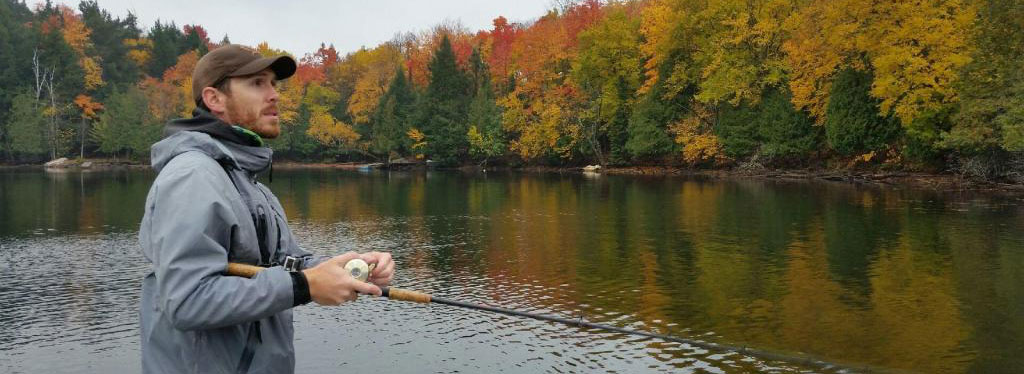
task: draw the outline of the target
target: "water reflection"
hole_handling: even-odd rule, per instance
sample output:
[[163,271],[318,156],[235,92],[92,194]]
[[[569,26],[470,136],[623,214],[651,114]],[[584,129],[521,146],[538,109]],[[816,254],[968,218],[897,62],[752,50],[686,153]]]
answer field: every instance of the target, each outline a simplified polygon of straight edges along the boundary
[[[686,178],[602,177],[550,174],[350,173],[327,170],[277,172],[272,185],[304,246],[321,254],[350,250],[391,250],[400,266],[398,285],[448,297],[780,352],[801,352],[847,365],[892,368],[928,373],[1013,372],[1024,365],[1024,217],[1020,197],[953,194],[818,183]],[[73,357],[79,364],[135,370],[137,284],[146,268],[132,241],[152,174],[136,172],[55,175],[5,172],[0,174],[0,254],[4,258],[0,282],[0,355],[14,359],[6,371],[64,371],[62,366],[30,366],[22,358],[83,351],[84,341],[121,355]],[[296,311],[300,371],[372,370],[378,363],[354,358],[387,355],[399,363],[395,372],[447,371],[558,372],[802,372],[808,368],[669,343],[443,307],[367,300],[340,308],[303,307]]]

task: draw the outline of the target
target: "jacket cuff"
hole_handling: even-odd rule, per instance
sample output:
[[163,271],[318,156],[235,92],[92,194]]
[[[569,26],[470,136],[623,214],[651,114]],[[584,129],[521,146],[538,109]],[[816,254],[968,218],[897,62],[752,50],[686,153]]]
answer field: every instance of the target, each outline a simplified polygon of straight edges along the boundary
[[293,301],[293,307],[306,304],[312,301],[310,292],[308,282],[304,274],[300,271],[296,272],[289,272],[292,279]]

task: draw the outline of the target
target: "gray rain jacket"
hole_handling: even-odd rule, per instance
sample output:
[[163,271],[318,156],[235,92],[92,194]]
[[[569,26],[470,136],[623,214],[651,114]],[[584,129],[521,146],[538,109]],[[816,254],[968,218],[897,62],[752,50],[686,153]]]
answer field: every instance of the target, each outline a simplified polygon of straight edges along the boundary
[[[269,266],[282,263],[286,255],[306,258],[305,267],[312,266],[325,258],[313,258],[298,246],[291,233],[282,207],[270,190],[255,180],[255,175],[270,165],[272,152],[269,148],[244,145],[211,137],[206,133],[175,128],[172,121],[168,128],[170,135],[151,147],[152,166],[159,173],[148,194],[140,230],[140,242],[145,256],[152,265],[152,271],[143,280],[140,314],[143,373],[290,373],[294,371],[292,308],[295,303],[293,277],[280,266],[271,267],[251,279],[223,275],[228,261]],[[197,117],[205,116],[206,123],[231,128],[206,113],[197,113]]]

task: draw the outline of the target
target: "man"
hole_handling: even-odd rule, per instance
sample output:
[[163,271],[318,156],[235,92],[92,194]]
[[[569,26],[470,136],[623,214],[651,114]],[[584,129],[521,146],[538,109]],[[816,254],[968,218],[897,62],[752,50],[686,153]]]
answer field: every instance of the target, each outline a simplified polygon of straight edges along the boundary
[[[265,58],[246,47],[229,44],[210,52],[199,60],[193,74],[193,97],[197,105],[192,118],[169,121],[164,139],[152,146],[152,166],[159,173],[149,192],[140,229],[140,242],[145,256],[152,264],[152,270],[143,281],[140,317],[143,373],[289,373],[294,371],[293,330],[291,308],[313,301],[325,306],[355,300],[358,293],[381,295],[380,287],[389,284],[395,267],[389,253],[348,253],[332,258],[315,257],[300,248],[289,229],[281,204],[268,188],[256,181],[256,174],[270,167],[272,151],[263,146],[262,139],[276,137],[280,133],[277,103],[276,81],[290,77],[296,70],[296,63],[289,55]],[[376,266],[366,284],[351,277],[342,267],[356,257]],[[229,261],[268,267],[252,279],[224,275]]]

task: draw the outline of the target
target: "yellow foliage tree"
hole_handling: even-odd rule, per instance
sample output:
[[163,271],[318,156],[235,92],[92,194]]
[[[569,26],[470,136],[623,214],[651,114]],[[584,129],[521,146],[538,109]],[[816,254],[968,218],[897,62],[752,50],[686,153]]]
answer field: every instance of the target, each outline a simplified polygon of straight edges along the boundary
[[348,101],[348,112],[355,123],[369,123],[370,115],[375,111],[381,96],[385,93],[390,82],[402,61],[402,55],[397,47],[389,43],[385,43],[371,50],[362,49],[347,58],[351,63],[359,65],[361,73],[355,81],[354,90]]
[[310,119],[310,125],[308,133],[321,143],[330,146],[339,146],[345,148],[349,148],[354,147],[361,136],[350,126],[338,120],[325,111],[318,111],[311,114]]
[[98,57],[93,57],[88,55],[89,50],[93,47],[90,37],[91,31],[84,23],[80,15],[76,15],[73,10],[65,6],[59,6],[62,22],[61,32],[64,40],[72,49],[78,59],[78,64],[84,71],[83,81],[85,89],[91,91],[105,84],[102,78],[102,66],[97,62]]
[[148,64],[152,57],[152,51],[153,45],[152,41],[147,38],[137,38],[139,39],[129,38],[130,39],[125,39],[121,42],[128,48],[127,56],[136,66],[142,68]]
[[[734,106],[744,101],[755,103],[759,101],[764,89],[782,83],[785,77],[784,53],[781,46],[786,36],[781,22],[796,10],[792,0],[715,0],[707,2],[707,7],[698,14],[698,24],[702,34],[698,40],[700,47],[693,56],[701,69],[697,99],[708,104],[726,100]],[[672,77],[678,81],[682,77]]]
[[883,114],[895,114],[905,126],[922,114],[958,100],[954,86],[959,70],[970,61],[968,35],[977,10],[966,0],[939,0],[923,2],[905,0],[881,1],[836,0],[823,2],[809,1],[787,20],[786,27],[792,35],[784,44],[794,105],[809,111],[820,123],[823,119],[833,76],[844,67],[872,70],[875,79],[870,94],[880,100]]
[[711,126],[707,121],[712,114],[702,105],[695,102],[693,114],[684,118],[680,121],[669,126],[669,132],[675,135],[675,142],[683,146],[682,156],[685,161],[691,164],[697,164],[708,162],[715,164],[722,164],[729,161],[728,157],[724,155],[724,149],[718,138],[711,130]]

